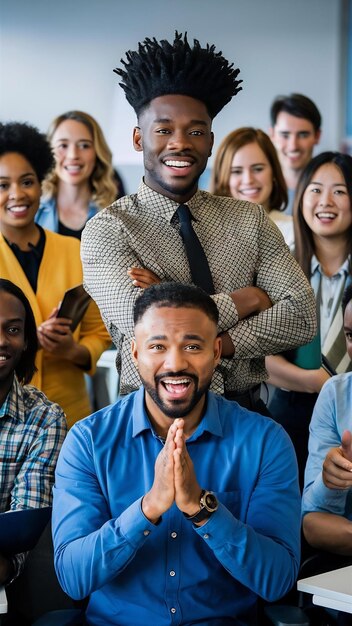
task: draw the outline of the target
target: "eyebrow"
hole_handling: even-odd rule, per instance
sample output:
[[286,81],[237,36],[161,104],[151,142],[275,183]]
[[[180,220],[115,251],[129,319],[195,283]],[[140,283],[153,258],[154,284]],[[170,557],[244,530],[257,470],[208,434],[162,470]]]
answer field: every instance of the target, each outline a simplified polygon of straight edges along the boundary
[[8,319],[7,318],[6,323],[20,323],[18,322],[24,323],[24,319],[20,317],[16,318]]
[[[75,140],[75,142],[79,142],[83,141],[88,142],[93,144],[93,140],[91,139],[85,138],[82,138]],[[54,141],[54,143],[56,143],[62,141],[70,141],[70,139],[65,137],[61,137]]]
[[[261,165],[265,165],[268,163],[263,162],[259,162],[257,163],[253,163],[249,166],[251,167]],[[241,165],[233,165],[235,166],[231,166],[231,169],[243,168],[245,166]]]
[[[189,127],[191,125],[197,125],[208,126],[208,124],[205,120],[201,120],[193,119],[195,120],[190,120],[190,122],[188,123]],[[173,123],[173,120],[170,118],[157,118],[152,122],[156,124],[161,123]]]
[[[195,340],[205,344],[205,340],[200,336],[196,334],[187,334],[183,336],[183,340]],[[166,341],[168,339],[166,335],[155,335],[151,337],[149,337],[147,341],[158,341],[162,340]]]
[[[31,172],[26,173],[22,174],[21,174],[20,178],[23,178],[29,176],[35,177],[35,173]],[[0,179],[10,180],[11,177],[9,176],[0,175]]]
[[[307,185],[316,185],[323,186],[323,183],[322,183],[318,181],[312,181]],[[347,188],[347,184],[345,183],[333,183],[332,187],[333,185],[334,187],[338,186],[342,186]]]

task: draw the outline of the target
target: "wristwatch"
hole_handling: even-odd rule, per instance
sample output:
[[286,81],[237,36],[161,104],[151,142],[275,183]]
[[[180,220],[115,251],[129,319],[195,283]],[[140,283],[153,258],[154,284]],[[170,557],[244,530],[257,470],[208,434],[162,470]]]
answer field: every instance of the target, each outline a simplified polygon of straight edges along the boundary
[[187,519],[193,522],[197,523],[207,519],[218,509],[218,502],[216,497],[213,492],[204,490],[202,490],[200,498],[200,508],[198,512],[192,515],[184,513],[183,514]]

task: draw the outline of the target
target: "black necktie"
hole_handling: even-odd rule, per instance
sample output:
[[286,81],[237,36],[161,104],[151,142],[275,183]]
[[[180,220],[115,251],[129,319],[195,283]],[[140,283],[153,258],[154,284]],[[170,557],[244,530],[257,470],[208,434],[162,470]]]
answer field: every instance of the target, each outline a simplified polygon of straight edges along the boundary
[[176,209],[180,224],[180,231],[183,241],[188,260],[193,283],[201,288],[209,294],[214,294],[215,291],[211,274],[208,262],[202,246],[193,228],[191,220],[191,215],[188,205],[181,205]]

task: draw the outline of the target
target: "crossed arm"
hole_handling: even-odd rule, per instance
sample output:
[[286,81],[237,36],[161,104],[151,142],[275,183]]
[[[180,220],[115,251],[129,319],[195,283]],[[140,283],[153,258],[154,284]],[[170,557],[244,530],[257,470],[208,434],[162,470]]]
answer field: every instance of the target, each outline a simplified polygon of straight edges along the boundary
[[[272,303],[265,291],[257,287],[251,286],[237,290],[229,294],[236,307],[239,320],[255,315],[271,307]],[[160,278],[152,271],[144,268],[132,267],[126,271],[134,286],[144,289],[150,286],[161,282]],[[231,358],[235,352],[235,347],[228,332],[223,332],[220,334],[222,341],[222,347],[221,356],[225,358]]]

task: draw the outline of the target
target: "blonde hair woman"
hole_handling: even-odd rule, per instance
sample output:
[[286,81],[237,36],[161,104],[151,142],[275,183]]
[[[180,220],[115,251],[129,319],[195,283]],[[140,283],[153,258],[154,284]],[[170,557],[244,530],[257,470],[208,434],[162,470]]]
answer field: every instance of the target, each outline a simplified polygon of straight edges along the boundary
[[112,165],[112,155],[99,125],[93,117],[83,111],[69,111],[55,118],[51,124],[48,133],[48,137],[54,153],[56,163],[55,167],[46,178],[43,185],[43,198],[36,219],[36,223],[60,234],[73,236],[80,239],[81,234],[86,222],[99,210],[112,203],[118,195],[117,185],[114,171]]
[[271,218],[281,230],[288,245],[293,245],[293,232],[292,217],[282,214],[288,202],[287,188],[275,149],[268,135],[261,130],[250,127],[242,127],[228,134],[223,140],[218,149],[213,166],[210,191],[215,195],[226,196],[259,204],[265,208]]

